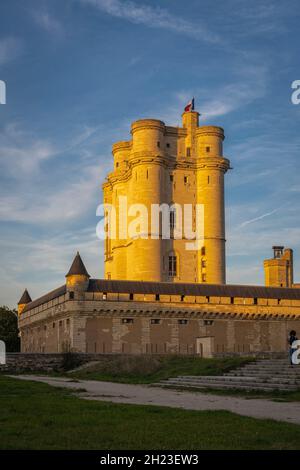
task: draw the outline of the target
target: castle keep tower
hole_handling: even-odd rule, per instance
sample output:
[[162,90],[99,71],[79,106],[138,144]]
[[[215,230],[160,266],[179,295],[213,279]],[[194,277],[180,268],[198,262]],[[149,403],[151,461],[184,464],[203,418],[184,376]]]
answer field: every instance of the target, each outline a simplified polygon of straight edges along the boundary
[[[224,138],[223,128],[212,126],[199,126],[199,113],[191,110],[182,114],[182,127],[171,127],[156,119],[145,119],[134,122],[131,127],[132,140],[113,144],[114,168],[103,185],[104,203],[109,204],[116,208],[116,237],[112,238],[107,237],[105,243],[105,279],[112,279],[169,282],[191,282],[225,284],[225,226],[224,203],[224,175],[230,167],[230,161],[223,157],[222,145]],[[195,208],[197,203],[204,205],[204,242],[200,249],[187,250],[186,245],[189,240],[183,237],[179,239],[174,236],[174,231],[180,218],[180,206],[184,213],[184,207],[187,203],[193,206],[193,231],[196,227]],[[161,222],[155,238],[150,238],[151,216],[151,204],[174,206],[169,216],[170,240],[162,237]],[[133,237],[126,232],[120,237],[120,204],[123,197],[127,197],[128,213],[128,224],[140,215],[140,235]],[[148,215],[136,213],[136,204],[142,204],[148,208]]]

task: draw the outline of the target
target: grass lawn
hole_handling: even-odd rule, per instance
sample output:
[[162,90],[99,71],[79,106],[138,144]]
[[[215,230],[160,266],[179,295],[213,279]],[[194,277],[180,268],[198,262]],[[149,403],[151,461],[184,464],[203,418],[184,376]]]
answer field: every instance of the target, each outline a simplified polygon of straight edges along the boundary
[[195,450],[212,449],[300,449],[300,426],[268,420],[259,420],[240,416],[224,411],[215,411],[199,412],[153,406],[125,405],[83,400],[73,395],[68,390],[51,387],[45,384],[20,381],[2,376],[0,378],[0,449],[96,449],[100,450],[159,449]]
[[68,373],[69,376],[80,379],[112,381],[126,383],[153,383],[161,380],[180,375],[218,375],[238,367],[247,363],[254,359],[241,357],[205,359],[193,356],[186,357],[177,355],[159,356],[136,356],[115,356],[105,357],[98,363],[90,366],[79,371]]

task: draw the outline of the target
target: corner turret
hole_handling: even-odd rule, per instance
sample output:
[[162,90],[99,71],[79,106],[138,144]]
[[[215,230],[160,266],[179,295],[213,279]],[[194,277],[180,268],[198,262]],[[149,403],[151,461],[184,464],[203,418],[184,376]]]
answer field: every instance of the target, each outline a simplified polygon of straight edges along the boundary
[[68,291],[86,291],[89,281],[90,276],[87,271],[78,251],[69,270],[69,271],[66,275],[66,285]]
[[18,315],[22,315],[21,314],[28,303],[32,302],[32,300],[29,294],[27,289],[26,288],[20,299],[18,303]]

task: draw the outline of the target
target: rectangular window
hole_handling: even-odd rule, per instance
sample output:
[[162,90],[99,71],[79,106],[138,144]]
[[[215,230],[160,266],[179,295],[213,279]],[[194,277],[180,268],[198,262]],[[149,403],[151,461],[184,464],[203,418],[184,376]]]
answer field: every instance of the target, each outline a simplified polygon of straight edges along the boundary
[[130,293],[129,296],[129,300],[134,300],[134,296],[133,293]]
[[160,295],[158,294],[155,295],[155,300],[158,301],[160,300]]
[[103,293],[102,298],[102,300],[107,300],[107,293]]
[[170,228],[171,230],[175,228],[176,220],[176,215],[175,210],[171,210],[170,213]]
[[188,182],[188,176],[184,176],[184,184],[187,184]]
[[177,257],[173,255],[169,256],[169,267],[168,272],[169,270],[169,276],[173,277],[177,275]]
[[134,322],[132,318],[123,318],[122,321],[123,324],[133,324],[133,322]]
[[74,292],[69,292],[69,299],[72,300],[74,299]]
[[181,301],[184,301],[185,295],[181,295]]
[[234,297],[231,297],[230,299],[230,303],[233,304],[234,304]]
[[150,323],[151,321],[151,324],[160,324],[160,319],[151,319]]
[[210,147],[208,145],[206,148],[206,152],[209,153],[210,151]]
[[160,145],[160,141],[157,142],[157,146],[159,149]]
[[170,182],[173,182],[174,180],[174,176],[172,175],[170,175]]
[[166,143],[166,147],[169,148],[170,148],[170,143]]
[[257,305],[258,303],[258,302],[257,298],[254,298],[253,301],[254,301],[254,305]]
[[185,325],[188,323],[188,320],[184,319],[179,319],[178,322],[178,324]]
[[188,147],[186,149],[186,156],[189,157],[191,156],[191,149],[192,148]]

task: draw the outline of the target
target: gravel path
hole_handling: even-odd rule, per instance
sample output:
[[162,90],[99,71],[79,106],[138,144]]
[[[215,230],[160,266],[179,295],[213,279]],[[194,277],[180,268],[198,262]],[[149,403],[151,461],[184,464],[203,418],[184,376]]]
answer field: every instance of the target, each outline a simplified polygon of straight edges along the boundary
[[97,381],[86,381],[88,380],[73,381],[69,378],[58,378],[46,376],[25,375],[11,376],[23,380],[36,381],[46,383],[53,386],[69,388],[75,391],[78,389],[85,389],[87,392],[80,392],[80,397],[85,399],[105,401],[116,403],[154,405],[165,406],[190,410],[227,410],[241,415],[264,419],[272,419],[296,424],[300,424],[300,402],[275,402],[265,399],[246,399],[238,397],[221,396],[209,394],[179,391],[144,385],[136,385]]

